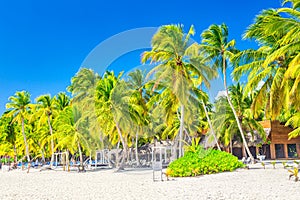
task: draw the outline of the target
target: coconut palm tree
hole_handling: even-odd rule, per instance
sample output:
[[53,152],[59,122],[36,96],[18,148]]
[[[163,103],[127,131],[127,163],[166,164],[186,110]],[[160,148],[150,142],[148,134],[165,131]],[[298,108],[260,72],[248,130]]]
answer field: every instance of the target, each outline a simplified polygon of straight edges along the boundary
[[[257,133],[264,140],[266,139],[265,132],[261,124],[256,121],[251,111],[252,98],[250,96],[244,97],[244,88],[238,83],[237,85],[233,85],[228,88],[232,103],[234,106],[243,129],[243,132],[247,132],[252,134]],[[213,122],[214,126],[218,132],[220,140],[226,145],[230,144],[230,148],[232,153],[232,139],[236,136],[241,138],[241,134],[237,134],[239,130],[235,117],[229,104],[225,96],[221,96],[216,102],[215,107],[216,112],[214,113]]]
[[100,78],[100,76],[91,69],[83,68],[81,68],[77,73],[71,80],[71,84],[67,89],[68,91],[72,93],[73,99],[72,99],[74,103],[80,103],[84,110],[85,109],[89,108],[89,106],[93,105],[94,95],[95,90],[97,83]]
[[[283,20],[276,10],[270,9],[271,10],[266,10],[256,17],[255,23],[249,26],[244,36],[245,39],[255,39],[261,47],[257,50],[250,49],[242,51],[235,55],[234,59],[237,66],[233,72],[234,78],[238,80],[242,75],[247,74],[248,76],[248,82],[245,89],[245,93],[246,95],[253,91],[258,91],[258,92],[253,105],[253,110],[255,114],[264,106],[266,118],[270,118],[274,119],[279,116],[280,112],[284,107],[287,111],[292,96],[298,96],[290,93],[293,80],[287,77],[286,73],[289,67],[289,65],[296,53],[284,53],[279,56],[278,51],[284,47],[281,47],[282,39],[287,33],[287,29],[281,28],[275,32],[274,25]],[[277,100],[281,98],[281,102]]]
[[[12,116],[13,118],[12,123],[16,122],[21,124],[22,128],[22,133],[25,146],[25,150],[27,158],[27,161],[30,162],[29,145],[28,147],[27,139],[25,131],[25,121],[28,117],[28,115],[33,106],[32,105],[30,100],[30,96],[29,92],[25,91],[20,91],[22,92],[16,92],[14,96],[9,97],[9,102],[5,105],[8,110],[7,114],[8,116]],[[28,173],[29,171],[29,170],[30,166],[28,169]]]
[[[257,50],[248,49],[236,55],[237,63],[242,64],[236,68],[233,74],[237,80],[244,74],[248,74],[248,83],[246,86],[246,94],[252,91],[258,91],[253,103],[252,107],[255,114],[264,107],[266,118],[279,119],[289,116],[293,116],[287,121],[286,125],[291,125],[295,128],[297,128],[297,109],[299,113],[300,88],[299,84],[300,80],[299,71],[300,46],[299,39],[300,35],[299,8],[299,0],[285,0],[282,5],[290,2],[292,7],[285,7],[277,9],[272,9],[266,10],[256,17],[255,21],[247,30],[244,36],[247,39],[255,39],[261,47]],[[297,129],[289,136],[297,136]],[[296,112],[291,112],[291,110],[296,110]],[[259,83],[263,86],[258,87]]]
[[197,43],[191,43],[190,38],[194,35],[195,31],[193,26],[191,26],[187,34],[184,33],[182,25],[166,25],[161,27],[153,37],[151,43],[152,47],[151,51],[144,52],[142,56],[142,64],[148,61],[159,64],[149,72],[148,77],[149,77],[155,73],[155,83],[152,90],[157,89],[158,84],[162,82],[164,83],[164,89],[170,89],[176,97],[179,103],[178,114],[180,111],[179,146],[179,156],[182,156],[182,143],[184,127],[184,118],[185,108],[188,104],[188,100],[189,94],[193,85],[191,78],[194,76],[199,76],[205,75],[194,58],[192,59],[193,52],[198,51],[198,47]]
[[64,111],[60,112],[58,116],[55,119],[53,124],[56,130],[53,137],[57,139],[58,142],[55,148],[59,148],[69,150],[74,154],[78,150],[80,162],[80,166],[79,170],[84,172],[83,157],[83,150],[90,150],[89,144],[87,138],[89,134],[88,130],[89,124],[88,126],[88,121],[82,114],[81,110],[76,107],[78,106],[74,105],[73,106],[69,106],[64,109]]
[[291,118],[289,118],[285,125],[287,126],[291,126],[295,128],[292,132],[289,133],[289,139],[298,137],[299,135],[300,137],[300,112],[295,113]]
[[220,25],[212,24],[208,29],[203,31],[201,35],[202,39],[201,46],[204,52],[207,56],[211,63],[215,68],[219,68],[222,72],[223,78],[223,82],[226,95],[229,104],[235,117],[241,136],[247,152],[253,163],[254,159],[248,147],[246,140],[244,136],[243,130],[239,119],[233,104],[232,104],[227,85],[227,80],[226,73],[229,66],[229,59],[233,57],[233,56],[237,51],[235,48],[235,40],[230,40],[229,42],[228,27],[224,24]]
[[37,109],[37,110],[35,114],[33,115],[39,116],[39,127],[41,127],[45,124],[47,123],[48,126],[51,139],[51,159],[50,166],[52,167],[54,160],[54,141],[52,137],[53,134],[52,119],[55,114],[57,114],[56,99],[57,98],[51,98],[51,96],[49,95],[41,95],[36,99],[37,105],[36,103]]
[[135,141],[135,155],[137,163],[137,166],[139,166],[138,147],[138,141],[139,135],[140,135],[144,134],[142,132],[145,126],[147,126],[149,122],[148,110],[145,95],[146,97],[147,93],[145,90],[145,85],[146,83],[145,78],[145,74],[142,70],[138,69],[128,74],[128,79],[127,81],[128,89],[132,90],[132,93],[129,101],[129,105],[132,119],[133,123],[136,128]]
[[[83,116],[87,118],[88,121],[89,119],[89,126],[90,138],[91,142],[99,139],[103,137],[101,132],[99,132],[99,122],[95,114],[95,91],[97,83],[100,79],[100,76],[91,69],[83,68],[81,68],[77,73],[71,80],[71,85],[67,88],[72,94],[72,104],[76,104],[81,111]],[[99,143],[94,143],[93,147],[93,151],[94,150],[99,147]],[[100,133],[100,138],[99,136]]]
[[56,95],[56,99],[55,104],[58,111],[62,111],[70,105],[70,97],[65,94],[67,93],[61,92]]
[[[1,116],[0,121],[0,127],[1,137],[0,135],[1,140],[1,144],[5,146],[5,150],[7,146],[11,146],[7,144],[11,144],[13,148],[13,152],[14,160],[15,164],[17,161],[17,156],[16,139],[17,135],[18,127],[15,123],[12,123],[13,118],[6,115],[6,113],[5,113]],[[8,149],[6,150],[10,151],[12,150]],[[6,154],[8,154],[7,152]]]
[[99,80],[96,89],[95,97],[96,107],[96,112],[98,119],[102,122],[101,126],[103,133],[107,133],[111,139],[111,142],[114,143],[121,141],[123,147],[122,162],[120,163],[119,170],[124,169],[125,159],[126,159],[128,146],[126,140],[127,135],[124,131],[122,134],[122,126],[125,130],[130,124],[130,119],[131,117],[129,111],[129,101],[130,95],[126,92],[128,92],[125,82],[121,80],[122,73],[118,74],[118,76],[115,76],[114,72],[106,72],[101,80]]

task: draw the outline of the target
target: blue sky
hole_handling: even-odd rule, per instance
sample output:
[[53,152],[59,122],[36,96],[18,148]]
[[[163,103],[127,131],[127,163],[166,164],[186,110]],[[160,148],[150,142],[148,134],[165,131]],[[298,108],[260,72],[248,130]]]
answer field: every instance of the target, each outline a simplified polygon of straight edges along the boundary
[[[196,29],[195,40],[199,41],[201,32],[213,23],[219,24],[224,22],[228,25],[230,37],[237,40],[237,46],[242,49],[256,46],[254,42],[242,41],[241,36],[248,25],[252,23],[255,16],[263,9],[281,7],[281,0],[247,0],[241,1],[237,0],[195,1],[161,1],[155,0],[149,1],[102,1],[76,0],[68,1],[48,0],[40,1],[36,0],[20,1],[13,1],[0,1],[0,63],[1,67],[0,78],[0,114],[4,111],[8,97],[12,95],[17,91],[26,90],[32,94],[32,100],[40,95],[49,93],[53,95],[64,90],[69,85],[71,77],[76,73],[87,56],[99,43],[121,32],[135,28],[150,27],[156,27],[166,24],[184,24],[187,30],[192,23]],[[123,56],[112,64],[111,68],[117,71],[127,70],[133,66],[139,65],[139,50],[134,53],[129,53],[127,57]],[[120,47],[116,45],[107,50],[113,51]]]

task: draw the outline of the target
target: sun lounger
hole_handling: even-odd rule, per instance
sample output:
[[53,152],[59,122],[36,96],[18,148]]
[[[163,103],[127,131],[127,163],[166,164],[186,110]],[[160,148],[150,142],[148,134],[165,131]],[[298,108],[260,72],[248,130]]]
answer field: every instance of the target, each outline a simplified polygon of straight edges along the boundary
[[249,157],[246,159],[244,156],[242,159],[243,164],[250,164],[251,160],[251,158]]

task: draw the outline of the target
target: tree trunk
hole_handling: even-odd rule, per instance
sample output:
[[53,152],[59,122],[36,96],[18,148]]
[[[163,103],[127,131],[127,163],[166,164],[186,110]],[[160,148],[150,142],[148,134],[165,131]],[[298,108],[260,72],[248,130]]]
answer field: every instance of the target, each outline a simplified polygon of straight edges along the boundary
[[100,129],[100,134],[99,135],[101,144],[101,148],[104,149],[104,145],[103,134],[101,130]]
[[117,148],[116,159],[116,166],[115,164],[116,167],[119,166],[119,149],[120,143],[120,139],[119,139],[117,144]]
[[185,105],[181,104],[181,114],[180,125],[179,140],[179,157],[182,157],[183,153],[182,151],[183,137],[184,121],[184,106]]
[[232,138],[230,136],[230,151],[232,155],[233,153],[232,150],[233,152],[232,142]]
[[[41,150],[42,160],[43,165],[45,162],[45,158],[44,151],[45,153],[44,147],[42,148],[41,148],[40,152]],[[39,146],[41,146],[40,142],[39,141]]]
[[80,163],[79,172],[84,171],[83,161],[83,157],[81,147],[79,141],[77,142],[79,154],[80,159]]
[[210,119],[207,111],[206,106],[202,100],[202,104],[207,118],[211,131],[211,133],[212,133],[218,148],[218,150],[222,151],[221,150],[221,149],[218,143],[218,141],[215,133]]
[[178,159],[177,158],[177,153],[178,141],[177,137],[178,139],[178,133],[175,138],[173,140],[172,152],[173,152],[171,156],[171,161]]
[[116,125],[117,131],[118,133],[123,147],[122,160],[121,162],[118,170],[124,170],[125,161],[127,153],[127,146],[123,136],[122,135],[121,131],[119,127],[119,124],[115,121],[117,120],[114,120]]
[[51,156],[50,167],[52,167],[54,160],[54,142],[52,137],[53,133],[53,131],[50,121],[50,117],[48,114],[48,124],[50,132],[51,138]]
[[247,142],[244,135],[241,124],[234,107],[231,101],[228,90],[226,80],[226,61],[224,57],[223,58],[223,72],[224,82],[224,86],[228,102],[231,108],[236,120],[239,130],[241,134],[242,139],[246,150],[250,158],[252,163],[254,163],[254,158],[250,151],[248,147]]
[[17,145],[13,144],[14,152],[14,163],[17,164],[17,151],[16,146]]
[[67,171],[70,172],[70,165],[69,156],[69,152],[70,151],[66,150],[66,161]]
[[24,128],[25,129],[24,125],[25,127],[24,122],[24,118],[22,118],[22,133],[24,141],[25,146],[25,150],[28,164],[28,169],[27,173],[29,173],[30,167],[30,160],[29,149],[25,133],[25,132]]
[[139,161],[138,150],[138,130],[136,133],[136,137],[135,141],[136,139],[135,144],[135,151],[136,163],[138,167],[140,165]]

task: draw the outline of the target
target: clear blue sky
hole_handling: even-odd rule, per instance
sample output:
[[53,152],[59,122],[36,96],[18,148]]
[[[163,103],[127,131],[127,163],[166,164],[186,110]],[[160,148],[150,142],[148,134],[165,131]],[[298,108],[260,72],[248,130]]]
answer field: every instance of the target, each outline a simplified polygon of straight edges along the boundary
[[[230,36],[237,40],[237,46],[242,49],[255,46],[254,42],[241,41],[241,36],[247,26],[252,23],[255,16],[263,9],[281,7],[281,0],[241,0],[192,1],[164,1],[160,0],[144,1],[106,1],[74,0],[70,1],[48,0],[40,1],[36,0],[16,1],[0,1],[0,63],[1,67],[0,78],[0,114],[4,111],[8,97],[21,90],[28,90],[32,95],[33,100],[39,95],[49,93],[53,95],[64,90],[69,85],[71,77],[77,72],[81,64],[90,51],[96,47],[99,43],[112,36],[126,30],[143,27],[156,27],[166,24],[184,24],[187,30],[192,23],[196,29],[195,39],[199,41],[199,34],[210,25],[214,23],[219,24],[224,22],[228,25]],[[118,70],[125,70],[132,65],[137,65],[139,58],[138,54],[118,62],[118,66],[113,66]]]

